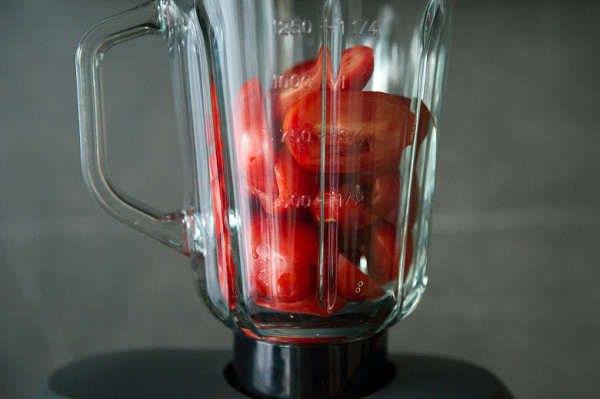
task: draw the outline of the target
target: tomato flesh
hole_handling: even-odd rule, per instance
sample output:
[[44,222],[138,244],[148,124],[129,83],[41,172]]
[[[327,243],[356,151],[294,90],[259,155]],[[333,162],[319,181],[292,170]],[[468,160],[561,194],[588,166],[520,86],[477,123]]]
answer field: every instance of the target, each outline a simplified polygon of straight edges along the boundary
[[[396,280],[398,276],[401,255],[400,248],[396,248],[396,231],[392,225],[383,220],[373,225],[371,232],[371,243],[369,265],[369,274],[377,283],[382,285],[392,280]],[[412,235],[409,230],[407,233],[404,260],[404,279],[407,275],[412,261],[413,246],[412,239]]]
[[316,196],[318,189],[318,176],[316,172],[310,171],[299,165],[291,155],[285,146],[277,154],[275,158],[274,170],[277,186],[278,194],[267,194],[258,196],[265,211],[269,213],[291,210],[308,209]]
[[346,298],[351,300],[360,301],[376,298],[385,294],[385,291],[370,277],[364,273],[343,255],[339,254],[337,269],[337,288],[339,293]]
[[[289,108],[303,97],[322,90],[324,79],[327,90],[361,90],[370,80],[374,67],[373,50],[366,46],[355,46],[342,51],[339,68],[336,78],[333,78],[332,65],[329,49],[324,53],[322,47],[316,59],[301,62],[279,75],[274,77],[273,88],[270,92],[272,116],[277,125],[281,125]],[[326,76],[323,80],[323,62],[325,62]]]
[[312,202],[310,210],[313,216],[318,223],[321,219],[321,203],[323,203],[323,218],[326,223],[335,222],[342,228],[349,228],[356,229],[367,226],[375,221],[379,217],[367,204],[367,199],[364,189],[358,185],[343,184],[339,189],[330,189],[324,193],[323,200],[320,193],[317,195],[316,200]]
[[373,72],[374,67],[373,50],[367,46],[354,46],[342,52],[338,73],[334,85],[334,89],[339,90],[359,90],[363,89],[370,79]]
[[252,219],[247,236],[247,258],[250,280],[251,294],[268,300],[280,302],[298,302],[310,294],[311,288],[309,266],[318,263],[318,232],[312,224],[300,219],[276,218],[258,214]]
[[[388,172],[375,177],[373,184],[369,201],[370,207],[376,212],[388,221],[395,225],[398,223],[399,212],[404,210],[400,209],[401,189],[402,182],[398,172]],[[418,184],[415,176],[413,174],[413,180],[411,184],[409,203],[408,227],[410,230],[416,221],[418,206]]]
[[[294,66],[280,75],[275,77],[276,81],[272,83],[274,87],[270,92],[272,118],[278,126],[281,126],[286,113],[290,107],[302,98],[312,93],[320,92],[322,87],[323,79],[323,48],[321,48],[317,59],[302,62]],[[332,76],[329,49],[326,53],[327,60],[325,80],[329,86],[333,80]]]
[[283,138],[288,148],[296,160],[305,168],[315,171],[321,171],[321,156],[322,140],[325,140],[325,160],[326,168],[344,173],[355,172],[372,169],[385,164],[398,156],[410,142],[414,116],[408,107],[397,97],[382,92],[343,91],[333,93],[327,97],[326,124],[322,124],[322,93],[310,94],[299,101],[287,112],[283,125]]
[[273,170],[275,151],[275,143],[271,136],[264,106],[263,92],[258,78],[253,78],[244,84],[240,89],[236,97],[233,110],[234,144],[235,142],[238,165],[244,175],[249,189],[260,192],[273,192],[276,188],[275,176]]
[[221,136],[220,118],[217,104],[216,89],[213,82],[211,82],[212,127],[207,124],[207,142],[209,149],[209,172],[215,229],[215,234],[217,242],[217,252],[218,274],[219,282],[222,293],[230,307],[233,307],[235,303],[235,271],[232,258],[231,245],[231,240],[227,216],[228,203],[224,177],[223,144]]

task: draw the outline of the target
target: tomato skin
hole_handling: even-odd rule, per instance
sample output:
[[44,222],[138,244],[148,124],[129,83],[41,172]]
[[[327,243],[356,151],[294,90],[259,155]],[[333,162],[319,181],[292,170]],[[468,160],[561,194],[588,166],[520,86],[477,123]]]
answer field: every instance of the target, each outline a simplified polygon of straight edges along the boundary
[[[323,80],[323,48],[321,48],[318,57],[313,60],[302,61],[278,76],[289,79],[287,87],[279,87],[277,81],[273,84],[278,87],[270,90],[271,110],[271,117],[277,126],[281,126],[287,112],[292,105],[307,95],[321,91]],[[328,48],[326,54],[327,59],[326,63],[326,85],[331,86],[333,81],[330,56]],[[291,84],[291,79],[295,77],[299,80],[297,85]]]
[[[391,280],[397,279],[399,270],[400,260],[400,248],[395,248],[397,235],[395,230],[391,224],[385,221],[382,221],[374,225],[371,231],[371,257],[369,261],[369,274],[377,283],[382,285]],[[413,246],[412,239],[412,234],[408,230],[406,240],[404,267],[404,279],[407,275],[412,261]]]
[[[399,212],[403,211],[400,206],[402,183],[398,171],[390,173],[390,172],[379,175],[374,180],[369,201],[370,207],[376,212],[388,221],[395,225],[398,223]],[[418,195],[419,193],[417,180],[415,174],[413,174],[413,180],[411,184],[409,203],[408,228],[411,229],[416,221],[418,206]]]
[[[342,230],[339,239],[340,252],[355,265],[362,261],[366,261],[368,274],[376,284],[383,285],[392,280],[397,280],[399,275],[401,248],[397,242],[398,235],[396,227],[386,220],[381,218],[371,225],[365,228],[353,231],[347,230]],[[404,274],[405,279],[412,262],[413,247],[412,234],[409,229],[406,239]]]
[[209,172],[215,224],[215,228],[217,237],[224,231],[224,210],[227,205],[225,184],[223,172],[224,168],[223,157],[222,153],[223,149],[220,126],[220,122],[217,104],[215,84],[211,82],[212,127],[207,123],[207,142],[209,149]]
[[271,136],[264,106],[263,92],[258,78],[253,78],[245,83],[240,89],[236,97],[233,109],[233,127],[238,166],[243,173],[249,189],[260,192],[274,192],[276,188],[275,176],[273,170],[276,144]]
[[215,233],[217,245],[217,251],[218,275],[221,291],[230,307],[235,307],[235,269],[233,263],[231,248],[231,239],[227,217],[228,202],[224,176],[223,145],[221,136],[220,119],[217,102],[215,83],[211,81],[212,126],[208,123],[206,128],[207,134],[207,142],[209,150],[209,171],[215,228]]
[[[432,123],[431,118],[431,113],[425,103],[421,102],[419,121],[417,132],[417,153],[423,141],[426,137],[428,133],[430,123]],[[403,103],[409,108],[412,100],[406,97],[398,96],[399,100]],[[408,144],[412,144],[412,139],[414,138],[414,134],[412,134],[410,143]]]
[[248,264],[251,295],[262,298],[268,301],[283,302],[297,302],[309,295],[311,290],[310,273],[310,265],[318,264],[318,232],[313,225],[301,219],[275,218],[262,214],[257,214],[250,222],[250,228],[246,235],[248,252],[246,257]]
[[321,204],[323,201],[324,209],[323,217],[326,223],[335,222],[341,227],[345,229],[358,229],[369,225],[380,217],[368,206],[365,190],[359,185],[355,185],[345,184],[338,188],[331,188],[324,193],[323,200],[320,192],[310,206],[311,213],[318,223],[321,217]]
[[[288,148],[296,160],[304,167],[317,172],[321,169],[321,140],[325,140],[325,157],[326,167],[330,170],[338,170],[341,174],[372,169],[381,166],[399,156],[411,139],[414,116],[406,105],[397,97],[381,92],[348,91],[331,92],[327,97],[327,110],[326,125],[322,127],[322,93],[314,93],[305,97],[292,106],[286,115],[283,125],[283,138]],[[321,137],[324,129],[325,137]]]
[[285,147],[277,153],[274,168],[278,190],[280,196],[287,197],[294,195],[300,196],[305,195],[313,199],[318,190],[318,173],[308,170],[298,164]]
[[342,51],[337,77],[333,79],[332,64],[329,49],[324,54],[322,47],[316,59],[300,62],[276,77],[276,79],[282,79],[287,80],[286,87],[279,87],[279,81],[272,82],[275,88],[270,90],[272,117],[276,124],[280,127],[287,112],[292,105],[309,94],[321,91],[323,83],[323,62],[326,61],[326,75],[325,82],[327,90],[361,90],[370,80],[374,68],[373,51],[369,46],[354,46]]
[[274,169],[277,186],[278,194],[259,194],[259,198],[264,210],[268,213],[278,213],[293,210],[308,210],[318,191],[318,174],[304,168],[296,162],[287,149],[284,147],[276,154]]
[[347,49],[342,52],[340,62],[338,73],[334,85],[334,90],[359,90],[363,89],[370,79],[373,72],[374,67],[373,50],[367,46],[355,46]]
[[385,294],[385,291],[370,277],[364,273],[343,255],[340,252],[337,267],[337,290],[342,296],[350,300],[359,301],[376,298]]
[[401,189],[401,182],[398,173],[386,173],[375,178],[370,199],[370,204],[373,210],[392,223],[396,223],[398,215],[398,209],[400,201]]
[[370,246],[368,264],[369,270],[369,274],[377,283],[382,285],[397,277],[397,273],[399,261],[400,252],[396,247],[396,231],[394,227],[391,223],[382,220],[371,227],[370,234]]

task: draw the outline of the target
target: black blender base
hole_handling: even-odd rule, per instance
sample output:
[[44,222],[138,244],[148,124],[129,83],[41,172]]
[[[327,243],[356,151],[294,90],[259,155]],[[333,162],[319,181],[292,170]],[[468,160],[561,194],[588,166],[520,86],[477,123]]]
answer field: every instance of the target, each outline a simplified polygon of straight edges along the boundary
[[[227,399],[250,398],[227,382],[224,373],[231,372],[231,353],[227,351],[153,349],[100,355],[74,361],[55,371],[33,397],[33,399],[186,399],[204,398]],[[513,397],[502,383],[493,374],[480,367],[460,361],[437,357],[413,355],[394,355],[388,357],[388,361],[396,371],[388,385],[364,397],[370,399],[437,399],[441,398],[480,399],[509,399]]]
[[368,338],[352,342],[336,343],[286,344],[255,340],[241,333],[235,333],[232,368],[229,381],[242,391],[259,398],[288,398],[292,399],[315,398],[349,399],[366,397],[384,387],[393,379],[395,372],[394,367],[387,362],[387,334],[384,332]]

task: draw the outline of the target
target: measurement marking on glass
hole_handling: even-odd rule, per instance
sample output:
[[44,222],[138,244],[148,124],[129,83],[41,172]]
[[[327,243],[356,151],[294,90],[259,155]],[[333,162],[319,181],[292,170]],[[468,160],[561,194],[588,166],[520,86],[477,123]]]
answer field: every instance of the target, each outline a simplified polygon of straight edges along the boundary
[[351,22],[352,28],[352,33],[356,35],[370,34],[375,35],[379,35],[378,23],[376,19],[370,22],[367,20],[363,21],[362,24],[358,21],[355,20]]
[[[345,128],[337,129],[333,128],[325,133],[326,140],[332,141],[336,141],[347,146],[362,142],[367,139],[364,135],[364,130],[361,128],[352,130]],[[320,133],[316,133],[308,129],[298,129],[293,128],[289,129],[279,129],[281,136],[280,142],[283,143],[287,140],[298,143],[301,142],[307,143],[314,139],[319,141],[322,137]]]
[[307,19],[302,20],[298,19],[293,19],[289,20],[272,20],[273,30],[274,34],[282,36],[286,36],[290,35],[294,36],[303,35],[303,34],[307,35],[312,33],[312,24],[311,20]]
[[[365,35],[369,34],[374,35],[378,35],[379,33],[378,21],[376,20],[368,21],[370,20],[361,21],[353,20],[350,24],[350,28],[347,32],[345,21],[340,21],[326,26],[327,30],[330,30],[334,33],[343,35],[347,33],[355,35]],[[321,24],[318,28],[322,29],[325,27]]]
[[274,74],[272,78],[272,83],[273,89],[277,89],[300,88],[307,89],[311,88],[311,75],[304,75],[292,74],[290,75],[286,74],[276,75]]

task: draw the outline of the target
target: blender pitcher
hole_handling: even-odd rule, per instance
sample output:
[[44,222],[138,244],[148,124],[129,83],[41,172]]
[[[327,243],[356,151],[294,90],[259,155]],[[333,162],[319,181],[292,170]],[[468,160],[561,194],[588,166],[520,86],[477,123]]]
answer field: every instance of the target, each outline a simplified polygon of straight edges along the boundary
[[[410,313],[418,303],[428,282],[425,271],[437,144],[437,130],[447,50],[449,7],[446,1],[300,0],[260,1],[226,0],[157,0],[97,24],[83,38],[76,54],[83,172],[90,192],[114,217],[191,257],[201,296],[215,316],[236,332],[231,379],[245,392],[268,397],[361,396],[384,384],[391,372],[385,364],[386,329]],[[157,212],[123,192],[111,181],[106,165],[101,72],[103,55],[110,47],[145,34],[163,35],[171,62],[179,134],[183,145],[185,190],[183,207],[175,212]]]

